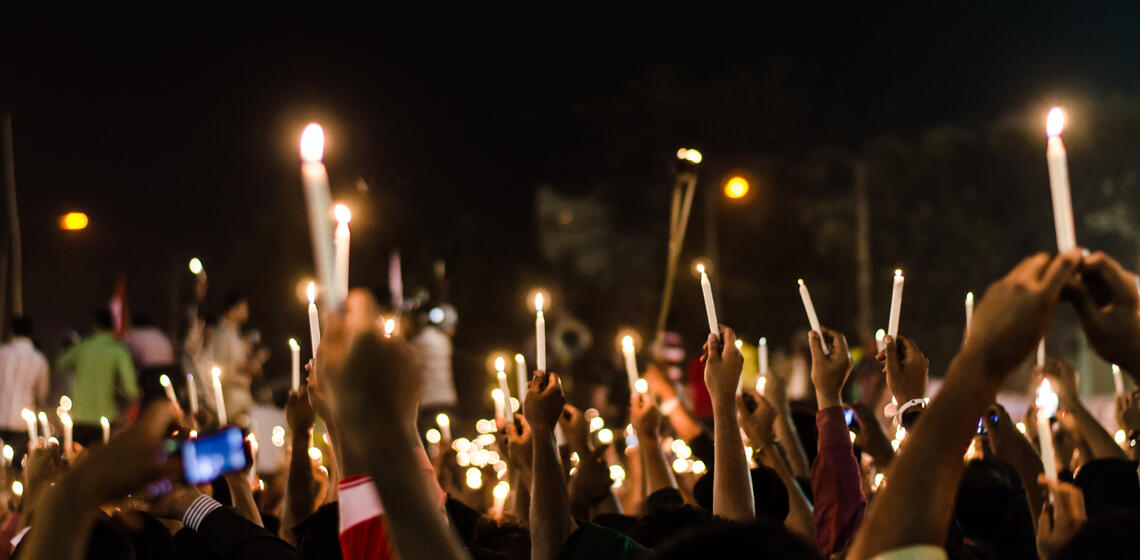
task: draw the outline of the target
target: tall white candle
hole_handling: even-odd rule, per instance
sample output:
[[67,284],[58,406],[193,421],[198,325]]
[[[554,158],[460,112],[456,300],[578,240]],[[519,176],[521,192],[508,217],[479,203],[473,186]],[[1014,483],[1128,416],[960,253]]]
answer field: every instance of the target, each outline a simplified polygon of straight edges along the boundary
[[804,308],[812,330],[819,335],[822,349],[825,355],[829,353],[829,350],[826,341],[823,337],[818,317],[809,292],[803,279],[798,279],[799,291]]
[[966,317],[965,329],[966,337],[968,338],[970,332],[972,321],[972,317],[974,309],[974,296],[972,291],[966,294],[964,306],[965,306],[965,319]]
[[102,439],[104,444],[108,442],[110,435],[110,424],[106,416],[100,416],[100,422],[102,430]]
[[511,396],[505,371],[505,360],[501,356],[496,359],[497,380],[499,388],[503,395],[502,408],[502,413],[504,420],[509,420],[513,418],[513,412],[510,400]]
[[63,438],[63,454],[65,458],[72,458],[73,422],[70,416],[66,411],[59,414],[60,421],[64,431]]
[[42,435],[46,441],[52,437],[52,431],[46,413],[41,410],[38,414],[38,418],[40,425],[40,430]]
[[389,282],[390,294],[393,308],[399,313],[403,308],[404,293],[403,289],[401,259],[399,250],[395,250],[390,253],[389,262]]
[[505,424],[507,418],[504,414],[504,395],[499,387],[495,387],[491,392],[494,408],[494,412],[497,425],[501,426]]
[[769,363],[768,346],[766,337],[761,337],[758,342],[758,372],[760,376],[767,376],[769,371]]
[[905,280],[901,269],[896,269],[893,280],[893,285],[887,334],[893,338],[897,339],[903,289]]
[[448,415],[444,413],[439,413],[436,417],[436,421],[444,441],[450,441],[452,437],[450,427],[450,421]]
[[34,412],[26,408],[21,410],[21,415],[26,424],[29,441],[28,446],[29,449],[35,448],[38,442],[38,430],[36,422],[36,416]]
[[342,301],[347,297],[349,281],[348,280],[349,270],[350,236],[349,223],[351,219],[351,211],[345,204],[337,204],[334,208],[334,216],[337,223],[334,238],[335,255],[334,278],[334,286],[337,291],[338,301]]
[[199,408],[198,401],[198,390],[194,376],[190,373],[187,373],[187,384],[190,408],[191,416],[196,416]]
[[1039,369],[1045,366],[1046,355],[1045,340],[1042,338],[1039,342],[1036,352],[1036,364]]
[[1114,381],[1115,393],[1121,395],[1125,393],[1123,380],[1121,371],[1118,365],[1112,364],[1111,368],[1113,376]]
[[318,310],[315,302],[316,294],[316,283],[310,282],[306,288],[306,292],[309,303],[308,308],[309,327],[310,333],[312,352],[313,357],[315,358],[319,347],[321,336]]
[[544,295],[540,292],[535,295],[536,317],[536,366],[538,371],[546,372],[547,363],[546,358],[546,338],[544,312]]
[[882,352],[886,347],[885,338],[887,332],[883,329],[879,329],[875,332],[875,336],[876,348],[877,352]]
[[631,395],[637,394],[637,382],[639,375],[636,359],[636,355],[633,340],[631,336],[625,336],[622,340],[622,350],[624,358],[626,371]]
[[506,500],[510,492],[510,487],[508,482],[504,480],[498,482],[492,490],[493,496],[493,503],[491,516],[495,518],[500,518],[502,515]]
[[516,371],[518,398],[521,407],[526,397],[528,382],[528,376],[526,370],[525,357],[521,354],[516,354],[514,358],[516,366]]
[[711,284],[703,264],[698,264],[697,269],[700,274],[700,281],[710,333],[719,337],[719,323],[717,318],[716,311],[711,288]]
[[[322,286],[330,287],[335,286],[334,280],[333,235],[330,222],[331,210],[328,175],[322,160],[325,140],[323,130],[317,123],[310,123],[304,130],[301,137],[300,148],[302,163],[302,178],[309,217],[312,245],[318,279]],[[336,295],[333,289],[324,290],[325,304],[334,310],[341,303],[335,299]]]
[[166,396],[179,412],[181,412],[180,406],[170,379],[166,374],[161,374],[159,378],[160,385],[163,387]]
[[219,426],[225,426],[228,422],[220,377],[221,373],[221,369],[217,367],[213,367],[211,371],[212,377],[212,383],[215,401],[215,406],[218,418],[218,422]]
[[1067,166],[1067,154],[1060,135],[1064,127],[1065,117],[1063,112],[1058,106],[1049,111],[1047,119],[1047,134],[1048,138],[1047,161],[1054,214],[1056,236],[1059,253],[1076,247],[1074,220],[1071,201],[1069,177]]
[[1045,471],[1046,478],[1053,481],[1057,481],[1056,461],[1050,419],[1056,412],[1058,405],[1058,398],[1051,388],[1050,380],[1046,378],[1042,382],[1038,389],[1036,398],[1037,412],[1037,426],[1042,460]]
[[298,390],[300,386],[300,348],[299,344],[295,338],[289,338],[288,343],[291,354],[291,370],[292,390]]

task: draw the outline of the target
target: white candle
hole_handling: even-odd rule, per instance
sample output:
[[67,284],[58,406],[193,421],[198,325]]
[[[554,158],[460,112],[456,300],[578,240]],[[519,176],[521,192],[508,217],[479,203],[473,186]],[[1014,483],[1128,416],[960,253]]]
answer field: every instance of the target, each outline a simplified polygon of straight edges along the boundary
[[495,387],[491,392],[494,408],[494,412],[497,425],[505,425],[506,417],[504,414],[504,395],[499,387]]
[[508,496],[510,491],[510,487],[508,482],[504,480],[497,483],[493,490],[493,497],[492,516],[499,519],[502,515],[506,499]]
[[334,216],[337,223],[334,239],[335,256],[334,277],[334,286],[337,291],[336,298],[341,302],[347,297],[348,285],[350,242],[350,231],[348,225],[351,219],[351,211],[345,204],[337,204],[334,208]]
[[544,310],[544,295],[540,292],[535,295],[536,317],[536,366],[538,371],[546,372],[547,363],[546,360],[546,344]]
[[219,426],[225,426],[228,422],[220,377],[221,373],[221,369],[217,367],[213,367],[211,371],[212,375],[212,384],[214,392],[216,412],[217,412]]
[[100,416],[100,422],[102,430],[102,439],[104,444],[108,442],[110,435],[110,424],[106,416]]
[[312,352],[313,357],[315,358],[320,342],[321,336],[318,309],[315,302],[316,294],[316,283],[310,282],[306,288],[306,292],[309,303],[308,308],[309,327],[310,333]]
[[165,374],[161,374],[159,378],[160,385],[163,387],[166,396],[179,412],[180,414],[181,409],[169,377]]
[[66,412],[62,412],[59,416],[64,433],[63,442],[63,453],[65,458],[71,458],[72,454],[73,428],[73,423],[70,415]]
[[1118,365],[1112,363],[1111,367],[1114,381],[1115,393],[1121,395],[1125,393],[1123,380],[1121,371]]
[[[768,346],[766,337],[761,337],[758,342],[758,373],[760,378],[767,377],[769,370],[769,363]],[[756,386],[760,386],[759,379]]]
[[397,313],[401,312],[403,308],[403,301],[404,297],[403,292],[402,273],[401,260],[399,251],[391,251],[389,259],[389,285],[392,304]]
[[49,424],[47,416],[45,412],[41,411],[38,413],[38,417],[40,425],[40,430],[42,435],[46,441],[52,437],[52,433],[50,424]]
[[891,305],[890,306],[890,312],[888,324],[887,334],[893,338],[897,338],[902,296],[905,279],[902,273],[901,269],[896,269],[894,274]]
[[[743,375],[738,375],[738,385],[736,389],[736,395],[741,395],[743,390]],[[743,342],[741,339],[736,339],[734,344],[738,352],[742,352]]]
[[1058,406],[1058,398],[1051,388],[1050,380],[1046,378],[1042,382],[1038,389],[1036,398],[1037,412],[1037,429],[1040,442],[1041,456],[1045,472],[1046,478],[1053,481],[1057,481],[1057,475],[1055,453],[1050,422],[1050,418],[1055,414]]
[[875,336],[876,346],[877,352],[882,352],[886,347],[885,338],[887,332],[883,329],[879,329],[875,332]]
[[503,400],[501,405],[503,418],[505,421],[513,418],[513,412],[510,400],[511,396],[505,371],[505,360],[501,356],[496,359],[497,380],[499,388],[503,395]]
[[525,357],[521,354],[516,354],[514,358],[516,366],[517,389],[520,408],[525,400],[528,386],[528,376],[526,370]]
[[1045,343],[1044,339],[1040,339],[1036,352],[1036,364],[1039,369],[1045,366],[1046,353]]
[[193,374],[187,372],[187,383],[191,416],[196,416],[198,411],[198,389]]
[[1059,253],[1076,247],[1074,221],[1071,200],[1069,177],[1067,167],[1067,154],[1060,136],[1064,125],[1065,117],[1063,112],[1058,106],[1049,111],[1047,119],[1047,134],[1048,138],[1047,161],[1054,214],[1056,236]]
[[25,408],[20,412],[26,424],[29,439],[28,448],[32,449],[36,447],[38,442],[38,430],[36,422],[36,416],[34,412]]
[[[334,286],[333,234],[330,222],[331,208],[328,177],[326,169],[322,161],[325,140],[323,130],[317,123],[310,123],[304,130],[301,137],[300,147],[302,163],[302,177],[309,218],[312,244],[317,275],[322,286],[330,287]],[[335,308],[339,307],[340,302],[335,299],[336,295],[333,289],[325,289],[325,304]]]
[[965,327],[966,337],[968,338],[970,332],[972,321],[972,317],[974,309],[974,296],[972,291],[966,294],[965,301],[965,316],[966,320]]
[[448,415],[444,413],[439,413],[436,417],[436,421],[444,441],[450,441],[451,439],[450,421]]
[[700,281],[710,333],[719,337],[719,324],[716,313],[710,282],[703,264],[698,264],[697,269],[700,274]]
[[300,348],[299,344],[295,338],[288,338],[288,344],[290,348],[292,367],[291,373],[292,377],[292,390],[298,390],[300,386]]
[[631,336],[624,336],[622,340],[622,350],[625,362],[625,366],[631,395],[637,394],[637,381],[639,377],[639,373],[636,361],[636,355],[633,340]]
[[799,291],[811,328],[814,331],[819,335],[822,349],[825,355],[829,353],[829,350],[826,341],[823,337],[819,320],[817,315],[809,292],[803,279],[798,279]]

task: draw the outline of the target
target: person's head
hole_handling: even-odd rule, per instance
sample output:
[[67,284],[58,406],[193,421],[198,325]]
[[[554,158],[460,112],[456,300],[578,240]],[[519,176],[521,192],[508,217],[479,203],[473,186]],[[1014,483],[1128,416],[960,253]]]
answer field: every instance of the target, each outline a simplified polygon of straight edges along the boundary
[[1073,560],[1093,558],[1134,558],[1140,550],[1137,543],[1140,532],[1140,511],[1130,510],[1118,510],[1095,517],[1091,517],[1078,532],[1057,554],[1052,560]]
[[132,316],[131,322],[133,327],[139,328],[148,327],[154,327],[154,322],[150,314],[143,312],[138,312]]
[[[781,523],[786,519],[790,508],[787,493],[787,488],[776,472],[770,468],[763,465],[750,470],[755,507],[758,518],[764,517]],[[693,487],[693,494],[694,498],[700,506],[708,510],[712,511],[713,481],[713,474],[709,472],[702,476]]]
[[1022,487],[1017,481],[1015,473],[1007,465],[995,461],[973,460],[965,466],[957,494],[955,510],[963,534],[969,541],[985,548],[995,554],[1001,551],[1017,550],[1019,545],[1027,544],[1032,547],[1034,536],[1032,532],[1033,522],[1029,515]]
[[225,298],[223,304],[223,313],[225,318],[229,321],[238,324],[244,323],[249,317],[249,299],[242,294],[236,293],[229,293]]
[[508,558],[520,558],[528,556],[531,548],[530,533],[521,520],[511,515],[504,515],[500,521],[487,516],[480,516],[475,525],[475,531],[473,540],[471,544],[472,548],[492,551]]
[[819,558],[814,548],[789,532],[782,524],[769,521],[759,521],[755,523],[741,524],[724,521],[715,521],[699,527],[694,527],[682,532],[656,548],[657,552],[654,558],[664,560],[692,560],[696,558],[761,558],[797,560]]
[[710,512],[701,508],[686,504],[678,507],[671,507],[663,506],[652,509],[645,515],[641,517],[632,532],[636,535],[635,539],[644,546],[651,548],[655,548],[661,543],[675,536],[680,532],[690,528],[699,527],[709,522],[712,517]]
[[110,310],[103,308],[99,308],[93,314],[93,327],[98,331],[110,331],[113,327],[113,318]]
[[1137,476],[1137,462],[1112,458],[1094,459],[1083,465],[1077,473],[1074,482],[1081,490],[1084,496],[1087,515],[1091,519],[1097,516],[1119,510],[1132,511],[1140,511],[1140,483]]
[[31,337],[33,329],[33,325],[30,318],[23,316],[14,316],[11,320],[11,327],[13,336]]

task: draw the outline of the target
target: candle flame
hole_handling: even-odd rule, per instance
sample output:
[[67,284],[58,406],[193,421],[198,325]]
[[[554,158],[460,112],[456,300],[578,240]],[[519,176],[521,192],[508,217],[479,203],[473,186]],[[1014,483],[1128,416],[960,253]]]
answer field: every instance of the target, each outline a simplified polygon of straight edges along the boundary
[[495,366],[496,370],[500,373],[504,373],[505,363],[504,357],[500,356],[495,359]]
[[221,370],[219,367],[215,366],[211,368],[211,373],[215,383],[220,382],[220,378]]
[[36,416],[34,412],[26,408],[21,410],[21,415],[25,421],[35,422]]
[[1111,365],[1111,370],[1113,374],[1120,374],[1121,370],[1118,365],[1114,364]]
[[761,346],[767,346],[767,341],[766,337],[761,337],[759,340],[758,345]]
[[189,264],[189,269],[193,275],[197,275],[201,273],[203,269],[203,265],[200,259],[196,257],[190,259]]
[[169,378],[166,374],[161,374],[159,380],[160,385],[164,387],[171,387],[171,382]]
[[502,403],[504,396],[500,388],[494,388],[491,392],[492,399],[496,403]]
[[1059,136],[1063,129],[1065,122],[1065,117],[1064,113],[1060,107],[1053,107],[1048,114],[1046,126],[1048,137],[1052,137]]
[[737,339],[735,342],[735,345],[738,350],[740,350],[741,349],[743,345],[743,341],[741,339]]
[[698,263],[695,268],[696,268],[697,272],[701,274],[705,274],[706,270],[704,264]]
[[878,342],[882,342],[885,338],[886,333],[884,329],[878,329],[875,333],[875,340]]
[[72,420],[70,416],[67,412],[62,412],[59,416],[61,423],[65,426],[72,426]]
[[289,338],[288,340],[288,344],[292,351],[293,350],[299,350],[300,346],[298,342],[295,338]]
[[352,213],[348,206],[341,204],[336,204],[333,210],[335,221],[339,224],[345,224],[349,223],[352,217]]
[[638,393],[642,394],[646,394],[648,391],[648,384],[646,379],[642,378],[635,379],[635,389]]
[[623,350],[630,351],[634,351],[634,344],[632,336],[627,335],[622,338],[622,346]]
[[47,417],[45,412],[41,411],[37,414],[39,421],[42,422],[46,423],[47,421]]
[[66,411],[70,411],[72,407],[72,402],[69,396],[63,394],[60,398],[60,408]]
[[493,494],[494,498],[501,500],[505,500],[509,494],[510,490],[510,484],[506,481],[500,481],[493,489]]
[[14,454],[14,449],[9,445],[3,445],[3,456],[6,461],[12,461]]
[[971,292],[966,293],[965,301],[968,303],[972,304],[974,300],[974,295],[971,290]]
[[311,447],[308,449],[308,453],[311,459],[318,461],[322,459],[323,455],[320,449],[315,447]]
[[436,422],[441,428],[445,428],[450,426],[450,421],[448,415],[444,413],[441,413],[436,416]]
[[314,304],[316,296],[316,286],[315,282],[310,282],[306,288],[306,293],[308,300],[309,304]]
[[542,312],[544,309],[544,295],[540,292],[535,294],[535,305],[537,312]]
[[316,123],[309,123],[305,128],[301,136],[300,145],[300,151],[302,160],[308,162],[319,162],[323,157],[325,139],[322,127]]
[[1059,403],[1057,395],[1052,389],[1049,378],[1044,378],[1038,389],[1035,402],[1038,408],[1038,415],[1052,417],[1056,413]]
[[896,269],[894,273],[895,278],[901,278],[903,277],[903,273],[901,269]]
[[521,364],[525,364],[525,359],[523,355],[521,354],[515,354],[514,359],[516,363]]
[[101,416],[100,419],[100,423],[103,428],[109,428],[110,426],[108,418],[105,416]]
[[396,327],[396,323],[394,319],[387,319],[384,323],[384,333],[386,337],[390,337],[394,332]]
[[798,278],[797,281],[798,285],[803,286],[805,285],[804,281],[802,278]]
[[695,149],[680,148],[677,152],[677,158],[681,160],[686,160],[694,164],[699,164],[703,159],[702,153]]

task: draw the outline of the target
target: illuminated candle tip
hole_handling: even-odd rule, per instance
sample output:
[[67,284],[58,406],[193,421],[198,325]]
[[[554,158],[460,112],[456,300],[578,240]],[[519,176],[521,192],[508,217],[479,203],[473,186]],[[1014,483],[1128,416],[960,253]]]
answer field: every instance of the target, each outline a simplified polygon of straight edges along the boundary
[[500,356],[496,358],[495,363],[495,367],[498,372],[503,373],[505,366],[505,362],[504,357]]
[[305,127],[301,136],[300,147],[301,156],[304,161],[311,162],[320,161],[323,157],[325,139],[322,127],[316,123],[311,123]]
[[525,363],[525,359],[523,355],[521,354],[515,354],[514,358],[515,362],[520,364]]
[[289,337],[288,342],[289,347],[293,350],[299,350],[300,348],[298,341],[294,338],[290,338]]
[[160,385],[164,387],[168,387],[171,386],[171,382],[169,378],[166,374],[162,374],[159,379]]
[[334,218],[338,224],[345,224],[349,223],[352,217],[352,213],[348,206],[341,204],[334,205]]
[[1047,136],[1052,137],[1060,135],[1063,129],[1065,122],[1065,117],[1064,113],[1060,107],[1054,107],[1049,111],[1047,118]]
[[540,292],[535,295],[535,307],[538,312],[542,312],[544,309],[544,295]]
[[622,344],[623,350],[634,350],[634,344],[632,336],[627,335],[622,338]]
[[316,286],[315,282],[309,282],[306,288],[306,293],[308,301],[311,304],[315,303],[316,293]]

